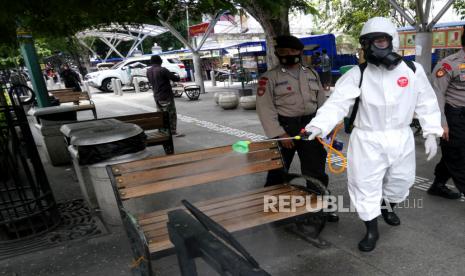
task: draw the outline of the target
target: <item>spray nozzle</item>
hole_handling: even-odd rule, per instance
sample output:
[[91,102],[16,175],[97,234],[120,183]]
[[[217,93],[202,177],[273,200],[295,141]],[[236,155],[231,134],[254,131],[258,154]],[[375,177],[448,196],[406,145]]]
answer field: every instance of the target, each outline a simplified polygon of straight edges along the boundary
[[242,141],[238,141],[232,145],[232,149],[234,152],[243,153],[248,153],[249,151],[249,146],[251,142],[249,141],[244,141],[240,140]]

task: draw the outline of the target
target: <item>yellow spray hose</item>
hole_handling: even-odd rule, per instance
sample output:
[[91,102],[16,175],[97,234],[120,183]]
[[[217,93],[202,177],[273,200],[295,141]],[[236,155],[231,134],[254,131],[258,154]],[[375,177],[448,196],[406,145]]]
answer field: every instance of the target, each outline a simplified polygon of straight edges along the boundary
[[[343,173],[345,170],[347,166],[347,161],[346,157],[342,154],[342,152],[334,148],[333,145],[336,136],[338,132],[342,127],[342,124],[338,124],[333,132],[331,139],[331,142],[332,143],[328,144],[319,137],[317,137],[317,139],[322,145],[327,147],[328,149],[328,154],[327,152],[328,160],[328,167],[331,173],[338,174]],[[335,169],[333,166],[332,161],[332,152],[333,152],[340,157],[342,161],[342,165],[339,169]]]

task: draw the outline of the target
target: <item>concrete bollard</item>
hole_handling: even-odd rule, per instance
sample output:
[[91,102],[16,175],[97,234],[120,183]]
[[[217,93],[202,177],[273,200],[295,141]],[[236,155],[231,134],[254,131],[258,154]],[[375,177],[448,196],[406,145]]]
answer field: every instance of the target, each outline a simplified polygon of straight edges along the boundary
[[56,88],[53,87],[55,87],[55,83],[53,79],[54,78],[50,78],[46,80],[46,85],[48,90],[52,90]]
[[123,96],[122,84],[121,80],[117,79],[115,80],[117,95],[122,96]]
[[134,77],[133,79],[133,83],[135,91],[135,93],[140,93],[139,79],[138,77]]
[[215,71],[213,70],[210,71],[210,76],[212,84],[212,86],[216,86],[215,73]]
[[86,91],[89,95],[89,97],[91,93],[90,92],[90,88],[89,83],[90,82],[86,81],[81,82],[83,83],[83,90]]
[[118,95],[118,93],[116,87],[116,79],[114,78],[112,78],[111,81],[112,88],[114,93],[114,95]]
[[219,98],[222,93],[221,92],[218,92],[214,93],[214,100],[217,105],[219,104]]
[[229,84],[232,85],[233,83],[232,73],[230,71],[228,79],[229,80]]
[[191,81],[194,82],[195,82],[195,78],[193,70],[190,70]]

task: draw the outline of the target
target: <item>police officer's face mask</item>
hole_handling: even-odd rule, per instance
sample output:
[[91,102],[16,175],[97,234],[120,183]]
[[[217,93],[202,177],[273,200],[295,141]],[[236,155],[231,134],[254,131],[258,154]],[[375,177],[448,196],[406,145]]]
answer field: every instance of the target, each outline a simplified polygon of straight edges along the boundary
[[285,65],[293,65],[297,64],[301,62],[301,51],[294,49],[282,48],[278,48],[275,53],[279,60],[280,64]]
[[282,55],[284,56],[277,55],[278,58],[280,63],[283,65],[293,65],[297,64],[301,62],[301,55]]
[[374,39],[368,42],[366,46],[367,57],[367,61],[374,64],[378,66],[382,65],[389,70],[393,69],[402,61],[402,57],[393,51],[392,43],[390,39],[384,37],[380,38]]

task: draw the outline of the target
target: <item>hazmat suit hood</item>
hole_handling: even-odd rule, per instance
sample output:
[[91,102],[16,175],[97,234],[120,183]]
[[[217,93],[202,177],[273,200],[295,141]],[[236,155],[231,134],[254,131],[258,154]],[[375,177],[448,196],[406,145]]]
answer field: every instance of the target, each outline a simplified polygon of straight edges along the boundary
[[[360,42],[364,51],[365,55],[367,61],[378,66],[382,65],[391,71],[394,68],[402,61],[402,57],[396,53],[399,47],[399,37],[395,26],[389,19],[381,17],[375,17],[368,20],[364,25],[360,34]],[[376,39],[380,38],[385,37],[389,40],[389,44],[387,48],[379,48],[372,42]]]

